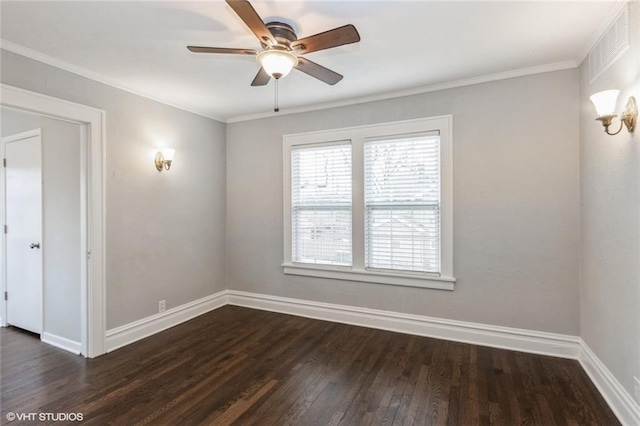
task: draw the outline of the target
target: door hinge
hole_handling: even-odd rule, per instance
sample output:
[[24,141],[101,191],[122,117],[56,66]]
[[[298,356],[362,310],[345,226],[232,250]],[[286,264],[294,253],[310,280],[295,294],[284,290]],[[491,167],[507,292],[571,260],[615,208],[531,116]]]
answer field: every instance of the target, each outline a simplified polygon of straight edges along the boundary
[[7,163],[6,158],[3,158],[3,167],[7,168],[6,167]]
[[5,301],[8,300],[8,293],[6,290],[4,293],[4,299]]
[[8,226],[6,225],[4,225],[4,233],[7,234],[8,232]]

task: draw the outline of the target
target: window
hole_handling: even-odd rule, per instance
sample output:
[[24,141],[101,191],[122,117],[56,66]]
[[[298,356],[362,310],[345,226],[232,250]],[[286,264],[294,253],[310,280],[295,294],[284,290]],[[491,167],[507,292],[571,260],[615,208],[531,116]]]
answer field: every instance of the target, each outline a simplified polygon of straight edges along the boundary
[[303,146],[293,149],[291,153],[292,227],[293,261],[303,263],[337,265],[352,265],[351,252],[351,145],[345,144],[328,146]]
[[452,254],[452,205],[451,116],[432,118],[284,136],[285,189],[284,206],[285,223],[284,272],[290,274],[399,285],[452,290],[454,284]]
[[365,141],[364,177],[365,189],[365,266],[369,268],[440,273],[440,230],[439,221],[440,185],[440,157],[439,152],[440,136],[436,135],[410,136],[381,140]]

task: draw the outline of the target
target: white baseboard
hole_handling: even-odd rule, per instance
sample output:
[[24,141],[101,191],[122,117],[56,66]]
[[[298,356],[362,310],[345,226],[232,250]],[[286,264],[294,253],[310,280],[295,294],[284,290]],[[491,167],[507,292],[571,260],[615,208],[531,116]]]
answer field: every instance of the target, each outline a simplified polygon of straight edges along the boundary
[[228,304],[342,323],[461,342],[551,356],[574,359],[578,359],[580,352],[580,337],[565,335],[444,319],[364,308],[258,294],[232,290],[228,290]]
[[43,332],[40,337],[41,337],[41,341],[48,344],[70,352],[79,355],[81,352],[81,343],[53,334],[47,332]]
[[640,406],[634,401],[632,397],[584,341],[580,338],[581,354],[579,360],[583,368],[591,379],[594,384],[620,421],[623,425],[634,426],[640,425]]
[[[416,335],[524,352],[578,360],[623,425],[640,425],[640,408],[626,391],[580,337],[514,328],[452,320],[358,307],[318,302],[231,290],[226,290],[198,300],[117,328],[107,331],[107,353],[114,350],[174,326],[227,304],[335,322]],[[46,332],[41,340],[75,353],[80,353],[80,344],[53,335],[54,339],[45,339]],[[77,345],[77,350],[73,350],[65,341]]]
[[167,311],[106,331],[106,351],[109,352],[147,337],[187,321],[205,313],[223,306],[227,304],[227,291],[225,290],[220,292],[174,308]]

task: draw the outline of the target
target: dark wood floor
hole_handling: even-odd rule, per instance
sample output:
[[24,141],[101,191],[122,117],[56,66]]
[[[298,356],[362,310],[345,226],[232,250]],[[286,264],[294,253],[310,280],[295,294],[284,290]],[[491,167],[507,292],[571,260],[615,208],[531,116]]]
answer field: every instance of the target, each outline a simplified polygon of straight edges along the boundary
[[98,358],[88,360],[41,343],[34,337],[11,328],[0,331],[2,425],[8,412],[27,413],[82,412],[85,424],[144,424],[163,425],[238,424],[260,425],[393,424],[471,425],[480,424],[515,425],[613,425],[620,424],[576,361],[567,360],[394,333],[230,306],[226,306],[169,330]]

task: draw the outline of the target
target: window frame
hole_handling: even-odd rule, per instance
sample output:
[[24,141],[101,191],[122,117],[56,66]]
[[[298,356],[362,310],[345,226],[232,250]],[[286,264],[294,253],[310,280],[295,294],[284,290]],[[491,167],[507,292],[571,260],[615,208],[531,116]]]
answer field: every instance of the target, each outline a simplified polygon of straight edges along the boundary
[[[453,170],[452,135],[453,118],[451,114],[425,118],[304,133],[283,135],[283,177],[284,193],[283,202],[284,224],[284,255],[283,270],[285,274],[414,287],[448,290],[453,290],[455,281],[453,273]],[[382,270],[365,268],[364,144],[366,140],[420,133],[425,133],[438,131],[440,135],[441,183],[440,212],[440,253],[441,265],[439,274],[418,272]],[[298,263],[292,262],[292,233],[291,154],[292,148],[304,145],[324,145],[342,141],[350,141],[352,164],[352,266],[339,266]]]

